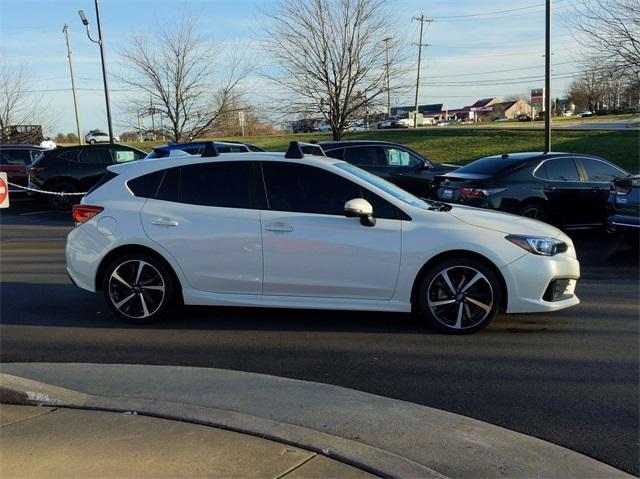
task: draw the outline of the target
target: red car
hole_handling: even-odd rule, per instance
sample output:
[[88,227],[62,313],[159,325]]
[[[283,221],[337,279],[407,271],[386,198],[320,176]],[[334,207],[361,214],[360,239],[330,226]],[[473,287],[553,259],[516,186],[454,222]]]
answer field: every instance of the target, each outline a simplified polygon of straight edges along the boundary
[[[8,177],[8,181],[15,184],[26,187],[28,182],[28,170],[32,162],[46,149],[36,145],[8,144],[4,144],[0,146],[0,172],[6,172]],[[10,194],[20,193],[24,194],[26,190],[9,185],[9,190]]]

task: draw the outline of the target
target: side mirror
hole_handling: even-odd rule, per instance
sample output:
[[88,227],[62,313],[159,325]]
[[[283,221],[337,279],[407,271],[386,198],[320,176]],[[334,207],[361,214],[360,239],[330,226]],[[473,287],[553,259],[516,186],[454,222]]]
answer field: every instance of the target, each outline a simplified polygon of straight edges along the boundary
[[344,206],[344,213],[346,217],[359,217],[362,225],[371,227],[375,225],[376,221],[373,215],[373,207],[369,202],[361,198],[356,198],[346,202]]

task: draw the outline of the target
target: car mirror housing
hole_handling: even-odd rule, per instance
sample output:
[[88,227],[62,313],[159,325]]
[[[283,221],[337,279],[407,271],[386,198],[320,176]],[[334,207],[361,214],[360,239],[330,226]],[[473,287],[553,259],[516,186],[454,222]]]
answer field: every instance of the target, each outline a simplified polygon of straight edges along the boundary
[[344,209],[345,216],[350,218],[355,217],[359,217],[362,225],[371,227],[375,225],[376,221],[373,215],[373,207],[367,200],[360,198],[356,198],[345,202]]

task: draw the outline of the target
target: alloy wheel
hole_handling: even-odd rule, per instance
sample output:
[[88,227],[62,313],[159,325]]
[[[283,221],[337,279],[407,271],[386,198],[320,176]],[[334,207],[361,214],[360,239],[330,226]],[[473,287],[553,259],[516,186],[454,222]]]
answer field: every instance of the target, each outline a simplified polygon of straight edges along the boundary
[[475,327],[484,321],[490,314],[493,308],[494,300],[494,291],[487,277],[479,271],[469,266],[452,266],[441,271],[433,278],[427,290],[427,304],[431,312],[437,321],[447,328],[458,330],[463,330]]
[[128,260],[117,266],[110,275],[108,282],[109,297],[115,309],[124,316],[134,319],[144,319],[150,317],[159,310],[163,303],[165,296],[165,282],[159,271],[148,262],[140,260]]
[[521,216],[527,217],[533,219],[539,219],[544,215],[539,207],[530,207],[525,209],[521,212]]

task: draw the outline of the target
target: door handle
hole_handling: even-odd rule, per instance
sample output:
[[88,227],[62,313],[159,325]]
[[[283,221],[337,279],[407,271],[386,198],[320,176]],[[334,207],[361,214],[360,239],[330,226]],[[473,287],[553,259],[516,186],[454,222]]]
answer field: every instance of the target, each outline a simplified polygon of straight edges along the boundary
[[155,219],[151,220],[151,224],[158,226],[174,227],[179,225],[178,221],[167,218],[153,218]]
[[277,222],[273,223],[270,223],[265,226],[265,230],[273,232],[281,232],[279,233],[292,232],[294,227],[290,225],[282,222]]
[[556,189],[556,187],[552,186],[546,186],[542,189],[544,189],[544,191],[555,191]]

